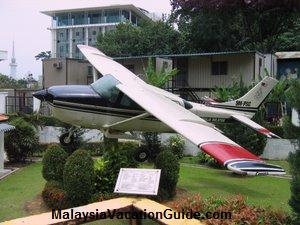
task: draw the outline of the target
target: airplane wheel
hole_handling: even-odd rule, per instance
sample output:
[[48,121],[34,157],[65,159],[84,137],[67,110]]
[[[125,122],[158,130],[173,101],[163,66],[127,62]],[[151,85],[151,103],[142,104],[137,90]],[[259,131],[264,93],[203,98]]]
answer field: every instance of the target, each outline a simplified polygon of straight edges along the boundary
[[59,139],[61,144],[61,145],[65,146],[69,146],[73,144],[74,140],[74,136],[72,134],[69,138],[69,133],[65,133],[61,135]]
[[147,150],[142,149],[138,150],[135,154],[135,156],[134,156],[136,161],[141,162],[145,162],[149,157],[149,152]]

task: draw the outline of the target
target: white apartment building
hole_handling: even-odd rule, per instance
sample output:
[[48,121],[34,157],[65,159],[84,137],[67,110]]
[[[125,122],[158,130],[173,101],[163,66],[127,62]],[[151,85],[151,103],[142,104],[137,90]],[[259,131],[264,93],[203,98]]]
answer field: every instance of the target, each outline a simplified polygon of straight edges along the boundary
[[153,18],[153,14],[151,14],[147,11],[141,8],[139,8],[131,4],[127,5],[115,5],[95,7],[88,8],[68,9],[61,10],[43,11],[42,13],[51,17],[52,19],[51,27],[49,28],[52,36],[51,40],[52,44],[51,46],[52,58],[74,58],[81,59],[84,57],[76,46],[79,44],[84,44],[92,46],[95,46],[97,41],[97,35],[100,33],[104,33],[113,29],[120,23],[128,21],[135,25],[139,25],[140,21],[144,19],[148,20]]

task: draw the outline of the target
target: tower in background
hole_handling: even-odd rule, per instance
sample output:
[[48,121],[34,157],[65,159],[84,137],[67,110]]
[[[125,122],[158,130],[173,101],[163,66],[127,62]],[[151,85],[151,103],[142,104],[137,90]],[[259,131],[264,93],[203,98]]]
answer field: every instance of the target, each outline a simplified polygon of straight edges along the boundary
[[9,65],[10,67],[10,77],[14,79],[16,79],[17,71],[17,65],[15,55],[14,41],[13,40],[13,45],[12,54],[11,61]]

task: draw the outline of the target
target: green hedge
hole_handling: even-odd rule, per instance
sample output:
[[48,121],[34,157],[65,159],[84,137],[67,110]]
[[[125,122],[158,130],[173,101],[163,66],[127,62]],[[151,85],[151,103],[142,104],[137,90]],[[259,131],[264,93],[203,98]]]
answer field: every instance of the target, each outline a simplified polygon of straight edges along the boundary
[[88,152],[84,150],[76,150],[67,160],[64,168],[63,177],[64,190],[66,191],[68,201],[69,201],[72,206],[76,206],[86,204],[88,203],[92,195],[93,190],[94,168],[94,163],[92,158]]
[[178,159],[178,157],[174,155],[171,151],[167,150],[164,150],[159,153],[156,158],[155,165],[156,169],[161,169],[161,175],[159,189],[159,195],[158,197],[162,200],[169,199],[175,196],[176,192],[176,186],[178,181],[179,175],[180,165]]
[[60,146],[56,145],[52,145],[47,148],[47,149],[44,155],[42,163],[43,163],[42,174],[45,180],[49,181],[52,180],[63,182],[63,172],[65,163],[67,159],[68,155]]
[[18,117],[13,119],[10,122],[11,125],[15,126],[15,129],[5,133],[5,148],[9,161],[19,162],[21,161],[25,161],[28,157],[33,155],[33,153],[37,150],[38,142],[38,137],[36,131],[36,130],[32,124],[31,124],[23,119],[23,118]]

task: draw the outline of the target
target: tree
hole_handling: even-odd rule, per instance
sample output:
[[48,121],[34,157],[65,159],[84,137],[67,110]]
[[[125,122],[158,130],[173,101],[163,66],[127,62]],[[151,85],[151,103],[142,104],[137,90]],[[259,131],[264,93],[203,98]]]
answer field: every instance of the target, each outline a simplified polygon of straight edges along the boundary
[[[294,220],[295,224],[299,224],[300,222],[300,131],[299,127],[295,127],[292,123],[289,123],[290,129],[288,130],[292,130],[296,133],[294,133],[295,137],[297,137],[297,144],[296,142],[297,149],[295,153],[290,153],[289,157],[289,161],[291,170],[292,177],[291,184],[291,196],[289,202],[289,204],[293,210],[295,216]],[[297,80],[293,82],[291,86],[288,90],[286,95],[287,97],[288,103],[299,112],[300,110],[300,81],[298,80]]]
[[117,25],[116,29],[109,32],[107,32],[103,35],[99,34],[97,38],[97,47],[106,54],[110,56],[128,56],[147,55],[164,54],[168,54],[179,53],[182,45],[181,34],[173,28],[169,23],[161,21],[153,22],[155,21],[142,21],[140,26],[135,26],[130,23],[122,23]]
[[1,74],[0,75],[0,88],[11,88],[15,89],[22,88],[26,88],[27,84],[27,81],[25,79],[17,80],[14,79],[5,75]]
[[37,55],[35,57],[36,60],[40,60],[49,59],[51,56],[51,51],[43,51],[41,52]]
[[164,66],[162,67],[160,71],[156,71],[156,70],[153,64],[153,59],[149,58],[147,67],[144,72],[145,74],[145,76],[146,82],[154,86],[162,88],[160,87],[162,87],[179,72],[178,71],[177,69],[169,69]]
[[[272,52],[278,47],[279,37],[282,33],[294,30],[296,23],[296,19],[299,17],[300,5],[299,1],[293,0],[246,0],[248,1],[218,0],[211,1],[203,0],[171,0],[172,10],[172,16],[173,20],[178,22],[181,31],[184,24],[192,24],[194,30],[188,30],[187,35],[193,41],[190,43],[201,43],[206,41],[205,36],[211,37],[213,31],[216,37],[214,45],[218,50],[219,46],[224,46],[224,50],[244,49],[259,50],[265,52]],[[195,40],[195,37],[201,37]],[[200,28],[206,28],[201,30]]]

